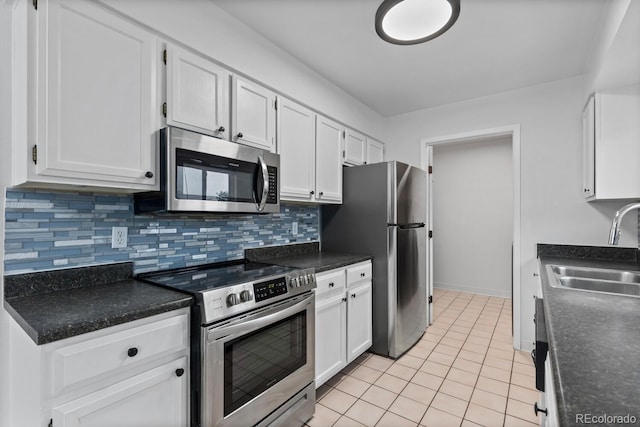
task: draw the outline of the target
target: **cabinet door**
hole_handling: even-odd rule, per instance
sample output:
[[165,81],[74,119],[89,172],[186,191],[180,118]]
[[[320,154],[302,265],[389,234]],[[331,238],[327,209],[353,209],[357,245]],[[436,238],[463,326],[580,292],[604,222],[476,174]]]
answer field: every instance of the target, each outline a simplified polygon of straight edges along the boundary
[[347,310],[347,363],[351,362],[370,347],[372,343],[372,282],[368,280],[348,291],[347,296],[348,305]]
[[316,118],[316,143],[315,147],[316,159],[316,197],[318,201],[328,203],[342,203],[342,158],[341,154],[344,130],[344,127],[333,121],[319,115]]
[[316,340],[315,347],[315,371],[316,389],[324,383],[347,365],[346,356],[347,356],[346,343],[346,308],[345,293],[320,300],[316,303],[316,318],[315,322],[316,328],[315,336]]
[[156,47],[156,38],[145,30],[90,2],[53,0],[39,3],[38,18],[38,155],[36,171],[39,175],[86,180],[112,181],[114,187],[148,189],[156,184],[155,149],[160,107],[156,99],[156,82],[159,63]]
[[367,138],[367,153],[366,164],[379,163],[384,161],[384,143],[380,142],[373,139]]
[[229,133],[228,126],[230,73],[212,62],[176,46],[167,46],[167,124],[188,129],[221,138],[228,138]]
[[53,408],[53,425],[57,427],[79,427],[83,426],[100,427],[111,427],[115,426],[128,427],[175,427],[188,425],[188,366],[186,356],[176,360],[62,405]]
[[280,195],[282,200],[309,201],[314,200],[315,186],[314,180],[315,162],[315,113],[285,98],[280,97],[277,113],[278,145],[278,152],[280,156],[281,176]]
[[346,132],[344,150],[344,163],[351,165],[361,165],[365,163],[366,138],[365,136],[347,128]]
[[583,123],[583,193],[585,197],[590,197],[595,195],[595,112],[594,97],[592,96],[589,100],[582,117]]
[[257,84],[233,76],[232,113],[232,132],[231,137],[232,141],[274,152],[276,151],[275,140],[275,127],[276,123],[275,106],[276,94]]

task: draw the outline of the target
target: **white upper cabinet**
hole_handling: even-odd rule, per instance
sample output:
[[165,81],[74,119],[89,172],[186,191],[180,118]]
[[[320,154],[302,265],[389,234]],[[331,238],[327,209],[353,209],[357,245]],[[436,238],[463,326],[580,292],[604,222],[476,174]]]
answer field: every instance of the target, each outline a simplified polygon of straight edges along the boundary
[[590,100],[583,115],[584,131],[583,139],[584,149],[584,185],[582,190],[588,200],[640,199],[640,169],[637,165],[640,154],[640,84],[598,92]]
[[276,152],[275,138],[276,116],[275,104],[276,98],[275,93],[255,83],[243,79],[234,75],[232,86],[232,121],[231,140],[235,142],[256,147],[272,152]]
[[315,165],[316,161],[315,154],[315,115],[312,111],[285,98],[279,96],[277,115],[278,143],[278,152],[280,156],[281,175],[280,194],[282,200],[311,201],[315,200]]
[[319,202],[326,203],[342,203],[342,161],[341,150],[343,139],[344,127],[336,122],[317,114],[316,121],[316,144],[315,148],[316,156],[316,198]]
[[308,109],[286,98],[279,97],[277,114],[278,151],[280,155],[281,167],[281,200],[314,202],[319,203],[342,203],[342,159],[341,154],[343,127],[337,123],[319,115]]
[[366,159],[366,146],[367,142],[365,136],[357,132],[350,129],[346,129],[346,132],[344,146],[344,157],[343,162],[348,165],[361,165],[365,163]]
[[179,47],[170,45],[167,48],[167,124],[196,131],[202,133],[225,139],[229,138],[229,96],[230,74],[227,70],[204,58]]
[[381,142],[371,138],[367,138],[366,164],[379,163],[384,161],[384,144]]
[[[91,2],[51,0],[38,3],[38,9],[18,10],[15,48],[27,50],[28,54],[20,53],[14,64],[16,75],[16,94],[31,103],[26,111],[33,111],[34,100],[36,114],[27,113],[26,119],[16,112],[17,126],[27,127],[17,130],[15,184],[36,183],[96,186],[131,190],[156,188],[155,147],[160,119],[156,94],[159,62],[156,38],[143,29]],[[36,15],[37,31],[30,28]],[[35,140],[36,146],[26,142]]]

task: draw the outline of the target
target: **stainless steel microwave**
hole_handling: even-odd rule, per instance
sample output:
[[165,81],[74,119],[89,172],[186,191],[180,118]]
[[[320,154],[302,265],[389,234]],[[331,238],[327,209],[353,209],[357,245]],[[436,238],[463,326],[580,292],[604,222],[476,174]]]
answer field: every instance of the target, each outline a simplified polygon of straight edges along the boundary
[[238,144],[174,127],[167,127],[161,130],[160,139],[160,191],[138,193],[134,195],[134,210],[136,214],[176,212],[209,212],[262,213],[279,212],[280,207],[279,184],[279,155],[267,151]]

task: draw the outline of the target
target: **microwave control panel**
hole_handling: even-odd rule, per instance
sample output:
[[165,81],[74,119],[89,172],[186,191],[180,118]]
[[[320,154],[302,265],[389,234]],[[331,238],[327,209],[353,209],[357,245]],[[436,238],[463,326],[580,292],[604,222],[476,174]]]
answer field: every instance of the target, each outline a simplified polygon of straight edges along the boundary
[[268,184],[268,188],[267,203],[270,204],[278,204],[278,191],[277,172],[277,168],[272,166],[267,166],[269,180]]

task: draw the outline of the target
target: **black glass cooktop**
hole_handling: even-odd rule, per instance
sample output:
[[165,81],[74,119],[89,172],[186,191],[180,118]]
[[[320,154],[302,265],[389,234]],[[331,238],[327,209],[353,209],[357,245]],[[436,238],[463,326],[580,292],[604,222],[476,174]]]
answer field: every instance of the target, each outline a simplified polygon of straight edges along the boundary
[[281,276],[297,268],[239,260],[241,261],[210,264],[190,268],[170,270],[145,274],[138,276],[139,279],[152,283],[189,293],[194,294],[217,288],[263,280],[275,276]]

